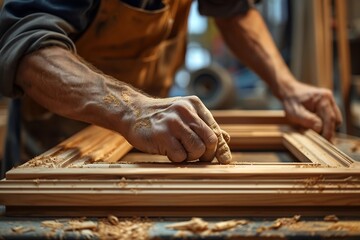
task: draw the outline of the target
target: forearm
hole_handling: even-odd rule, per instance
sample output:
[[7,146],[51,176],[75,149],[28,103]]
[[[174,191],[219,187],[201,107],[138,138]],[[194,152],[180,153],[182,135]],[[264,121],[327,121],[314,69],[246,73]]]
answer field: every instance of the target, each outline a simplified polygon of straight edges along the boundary
[[[51,47],[42,49],[26,56],[21,61],[17,71],[16,82],[25,92],[28,95],[41,105],[53,112],[66,117],[94,124],[123,133],[124,135],[126,127],[126,121],[133,112],[131,106],[128,102],[130,97],[133,99],[140,95],[129,86],[103,74],[98,73],[69,51],[58,47]],[[120,122],[125,124],[118,124]]]
[[296,81],[284,62],[282,57],[277,49],[259,12],[255,9],[251,9],[244,15],[227,18],[217,18],[216,22],[227,44],[236,56],[245,64],[257,73],[269,86],[275,95],[281,99],[285,97],[286,92],[291,89]]

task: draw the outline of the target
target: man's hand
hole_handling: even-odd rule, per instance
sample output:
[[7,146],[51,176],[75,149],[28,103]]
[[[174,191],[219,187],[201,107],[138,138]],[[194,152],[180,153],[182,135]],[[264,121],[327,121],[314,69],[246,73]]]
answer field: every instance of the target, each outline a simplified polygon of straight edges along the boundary
[[220,163],[225,164],[231,162],[231,153],[227,143],[229,139],[227,133],[223,132],[218,125],[209,111],[196,96],[158,99],[145,96],[138,96],[134,102],[129,101],[129,105],[133,111],[131,111],[128,130],[124,134],[128,141],[135,147],[145,152],[157,154],[166,155],[172,162],[178,162],[189,161],[199,159],[202,161],[211,161],[216,157]]
[[135,147],[145,152],[166,155],[171,161],[178,162],[199,159],[205,161],[211,161],[215,156],[220,163],[228,164],[231,160],[231,154],[228,146],[229,136],[224,132],[220,128],[209,111],[197,97],[183,97],[158,99],[146,96],[141,92],[122,82],[109,76],[99,73],[78,57],[66,50],[58,47],[51,47],[39,50],[24,57],[19,67],[17,75],[17,84],[32,98],[46,108],[62,116],[98,125],[120,133]]
[[292,87],[293,90],[286,93],[282,100],[287,117],[290,121],[290,122],[303,127],[312,129],[319,133],[324,137],[330,141],[333,136],[336,128],[342,121],[342,117],[339,109],[335,102],[333,95],[330,90],[311,86],[298,82],[294,82],[295,86]]

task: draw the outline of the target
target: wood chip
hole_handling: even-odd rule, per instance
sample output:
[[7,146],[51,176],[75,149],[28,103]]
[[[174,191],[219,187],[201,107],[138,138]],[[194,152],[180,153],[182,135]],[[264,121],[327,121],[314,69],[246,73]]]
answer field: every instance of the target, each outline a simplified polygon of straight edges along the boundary
[[337,216],[335,215],[328,215],[324,217],[324,221],[329,222],[338,222],[339,220]]
[[119,183],[118,184],[119,187],[121,188],[125,188],[127,185],[127,181],[125,177],[122,177]]

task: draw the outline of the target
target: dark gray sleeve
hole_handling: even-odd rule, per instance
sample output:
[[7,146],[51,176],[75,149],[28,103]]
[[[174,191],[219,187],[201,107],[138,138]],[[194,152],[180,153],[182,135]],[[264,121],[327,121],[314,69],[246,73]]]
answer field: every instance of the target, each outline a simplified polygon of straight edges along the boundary
[[254,0],[198,0],[199,12],[202,15],[214,17],[229,17],[246,13],[248,10],[254,6]]
[[24,55],[44,47],[56,45],[63,47],[75,52],[75,46],[72,39],[76,38],[87,26],[91,20],[92,14],[88,14],[92,7],[94,1],[88,0],[65,1],[61,0],[10,0],[4,2],[0,15],[0,93],[5,96],[14,98],[22,95],[23,91],[15,84],[15,80],[17,69],[19,62]]

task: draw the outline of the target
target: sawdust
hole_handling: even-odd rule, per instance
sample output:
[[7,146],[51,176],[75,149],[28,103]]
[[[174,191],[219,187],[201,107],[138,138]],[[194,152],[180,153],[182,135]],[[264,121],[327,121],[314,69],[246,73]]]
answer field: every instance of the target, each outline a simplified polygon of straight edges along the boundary
[[306,188],[311,188],[317,185],[324,180],[324,178],[321,174],[320,176],[313,177],[305,179],[303,183],[304,184]]
[[136,120],[136,121],[134,125],[134,129],[138,130],[139,129],[147,128],[151,128],[151,121],[148,119],[140,119]]
[[120,106],[120,101],[112,94],[111,93],[107,94],[107,95],[103,97],[103,101],[108,104],[111,104],[116,106]]
[[42,156],[40,155],[30,160],[26,163],[22,165],[19,166],[19,168],[24,168],[28,167],[32,168],[39,167],[52,168],[56,168],[56,164],[58,163],[58,159],[56,157],[48,156]]
[[356,222],[337,222],[339,223],[335,223],[328,228],[329,231],[343,231],[349,233],[359,233],[360,231],[360,223]]
[[317,168],[324,167],[320,164],[303,164],[299,165],[296,165],[296,168]]
[[335,223],[333,222],[329,222],[324,220],[322,221],[309,221],[311,222],[301,221],[291,225],[287,226],[287,230],[294,232],[308,232],[312,233],[319,232],[325,232],[330,236],[338,236],[340,233],[345,236],[347,235],[358,234],[360,231],[360,223],[357,221],[340,221]]
[[130,103],[129,102],[130,97],[128,92],[123,90],[121,93],[122,100],[126,103]]
[[58,233],[63,233],[68,231],[79,232],[83,236],[87,238],[97,237],[98,239],[115,240],[136,239],[140,240],[144,240],[148,239],[148,232],[153,223],[147,219],[136,218],[128,219],[123,219],[119,220],[115,215],[110,215],[106,218],[95,221],[90,221],[85,218],[77,219],[71,219],[66,221],[62,223],[56,220],[50,220],[42,222],[42,226],[45,227],[50,228],[50,232],[47,233],[49,238],[55,237],[56,231],[61,231]]
[[320,176],[311,177],[304,180],[301,184],[304,185],[306,190],[317,190],[321,193],[325,188],[323,182],[325,179],[322,175],[318,175]]
[[206,236],[223,231],[227,231],[235,228],[240,225],[245,225],[249,223],[249,221],[245,220],[231,220],[218,222],[214,224],[211,224],[207,222],[200,218],[192,218],[191,220],[177,223],[174,223],[166,226],[167,228],[175,230],[179,230],[178,231],[175,235],[175,236],[184,238],[185,237],[195,233],[195,234],[199,234],[203,236]]
[[135,218],[129,219],[122,220],[115,224],[111,223],[108,219],[103,219],[99,221],[98,226],[94,234],[100,238],[100,239],[115,240],[135,239],[140,240],[144,240],[148,239],[148,232],[151,226],[152,226],[152,222],[146,219]]
[[335,215],[329,215],[325,216],[323,220],[326,222],[338,222],[339,220],[337,216]]

